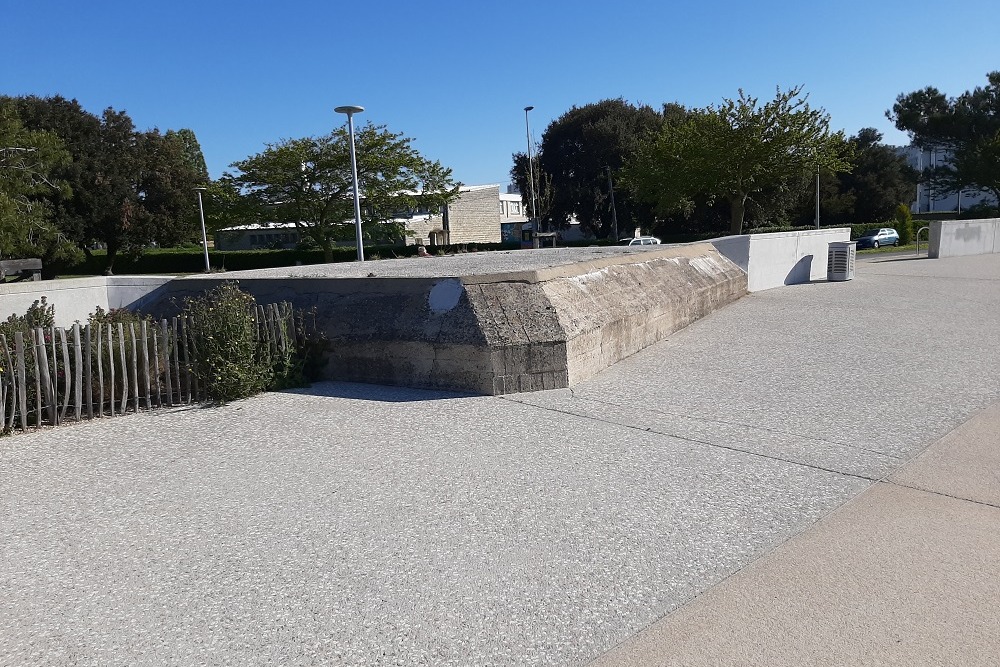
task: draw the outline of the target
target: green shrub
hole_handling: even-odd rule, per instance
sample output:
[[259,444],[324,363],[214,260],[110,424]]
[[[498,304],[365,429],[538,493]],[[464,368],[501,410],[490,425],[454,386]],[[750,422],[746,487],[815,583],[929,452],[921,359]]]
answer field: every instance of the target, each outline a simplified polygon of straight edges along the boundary
[[900,238],[900,245],[908,245],[912,243],[914,230],[912,215],[908,206],[904,204],[899,204],[894,214],[894,226],[898,233]]
[[253,395],[266,389],[273,378],[268,357],[263,354],[259,340],[256,302],[252,296],[242,291],[233,283],[225,283],[197,297],[185,299],[184,314],[190,318],[188,328],[194,348],[194,374],[203,385],[209,400],[224,402]]
[[50,327],[54,325],[54,305],[48,304],[46,296],[41,296],[40,299],[34,301],[24,315],[11,314],[0,326],[0,333],[5,334],[11,341],[13,333],[17,331],[25,332],[38,327]]
[[316,378],[322,366],[327,347],[325,339],[316,332],[315,313],[296,313],[288,303],[259,306],[253,296],[241,290],[236,283],[229,282],[214,288],[197,297],[185,299],[183,314],[188,317],[188,330],[192,346],[193,373],[204,386],[208,399],[222,403],[266,391],[301,386]]

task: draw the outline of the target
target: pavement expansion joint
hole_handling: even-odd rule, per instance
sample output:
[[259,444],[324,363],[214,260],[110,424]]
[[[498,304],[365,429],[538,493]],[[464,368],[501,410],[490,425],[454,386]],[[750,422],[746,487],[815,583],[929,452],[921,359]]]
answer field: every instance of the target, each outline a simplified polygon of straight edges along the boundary
[[[814,435],[804,434],[786,430],[744,423],[744,422],[706,417],[701,416],[697,417],[650,407],[644,407],[643,411],[656,413],[662,416],[683,418],[706,423],[713,423],[756,430],[808,439],[850,449],[883,456],[903,462],[904,458],[892,453]],[[574,393],[573,400],[592,402],[622,409],[630,406],[618,402],[578,396]]]
[[752,456],[843,476],[873,482],[881,481],[881,477],[875,477],[848,472],[818,465],[767,454],[746,449],[699,439],[687,436],[660,431],[653,428],[633,425],[568,410],[538,405],[534,403],[518,400],[509,395],[504,395],[499,398],[544,411],[560,414],[643,432],[647,432],[687,442],[726,450]]
[[882,479],[878,482],[892,485],[898,487],[956,500],[975,504],[996,509],[1000,509],[1000,505],[993,503],[951,494],[921,486],[917,486],[909,484],[905,484],[889,479]]

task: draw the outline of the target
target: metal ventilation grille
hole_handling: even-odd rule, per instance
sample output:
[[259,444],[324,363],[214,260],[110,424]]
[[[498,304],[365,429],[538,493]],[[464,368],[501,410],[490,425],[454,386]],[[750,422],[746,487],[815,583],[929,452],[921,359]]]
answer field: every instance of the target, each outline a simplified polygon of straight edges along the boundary
[[828,253],[828,275],[827,277],[829,281],[844,281],[854,279],[855,269],[856,245],[852,240],[847,242],[834,242],[829,244]]

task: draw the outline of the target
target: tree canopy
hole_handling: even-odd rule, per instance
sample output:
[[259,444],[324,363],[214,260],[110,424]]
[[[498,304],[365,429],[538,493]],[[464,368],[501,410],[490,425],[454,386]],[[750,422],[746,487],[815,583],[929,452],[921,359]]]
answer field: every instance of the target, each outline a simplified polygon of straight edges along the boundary
[[699,200],[711,205],[717,198],[726,201],[730,212],[730,233],[741,234],[748,202],[759,196],[773,199],[801,186],[803,176],[822,168],[838,171],[849,170],[844,134],[829,132],[829,116],[821,109],[811,109],[799,86],[786,91],[778,89],[774,99],[763,104],[740,89],[738,99],[725,99],[721,105],[674,114],[670,121],[664,123],[658,135],[641,148],[626,177],[639,196],[654,205],[662,215],[693,208]]
[[[584,230],[605,238],[611,231],[612,217],[609,186],[609,170],[615,183],[622,167],[630,160],[644,140],[656,133],[661,123],[661,115],[651,107],[632,105],[619,97],[572,108],[550,124],[543,135],[535,169],[537,198],[545,203],[538,213],[544,227],[564,228],[574,216]],[[652,210],[625,191],[616,187],[615,200],[620,229],[652,222]],[[528,206],[530,193],[527,187],[526,160],[522,154],[515,154],[512,174]]]
[[186,129],[161,135],[158,130],[138,131],[126,112],[108,108],[100,116],[87,112],[75,101],[56,96],[46,98],[27,96],[15,98],[0,98],[0,103],[8,104],[27,131],[48,133],[58,138],[70,158],[53,165],[52,178],[66,185],[37,194],[49,222],[62,238],[68,239],[88,254],[95,243],[104,244],[107,249],[106,271],[110,273],[119,252],[138,253],[152,243],[170,245],[194,237],[197,223],[197,202],[192,188],[208,178],[194,132]]
[[897,128],[908,133],[914,145],[923,148],[943,149],[950,154],[949,160],[924,173],[936,194],[958,191],[966,188],[989,192],[1000,201],[1000,71],[987,73],[987,85],[951,98],[933,87],[898,96],[893,108],[885,113]]
[[[243,208],[259,223],[292,223],[324,250],[327,261],[331,261],[334,242],[354,238],[353,181],[350,162],[348,129],[340,127],[323,136],[284,140],[267,146],[263,152],[232,164],[238,173],[224,177],[240,191],[251,206]],[[403,226],[392,221],[405,212],[418,208],[432,210],[457,197],[458,189],[449,169],[420,155],[412,145],[412,139],[369,123],[356,130],[355,138],[359,188],[363,204],[362,214],[364,235],[368,238],[402,238]]]
[[0,100],[0,257],[22,257],[39,256],[46,260],[62,258],[73,253],[73,245],[62,235],[52,219],[52,210],[48,198],[56,194],[69,196],[69,185],[56,176],[57,170],[69,162],[70,156],[57,136],[49,132],[26,130],[9,100]]

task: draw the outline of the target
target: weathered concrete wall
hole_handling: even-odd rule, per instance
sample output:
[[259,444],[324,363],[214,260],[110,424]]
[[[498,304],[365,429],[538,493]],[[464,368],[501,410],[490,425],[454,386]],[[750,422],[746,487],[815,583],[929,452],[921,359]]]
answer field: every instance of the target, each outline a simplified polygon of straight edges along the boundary
[[1000,219],[933,221],[929,223],[930,230],[928,257],[935,258],[1000,253]]
[[123,307],[140,308],[148,301],[157,299],[157,295],[172,278],[165,276],[110,276],[0,284],[0,320],[12,314],[23,314],[33,302],[45,296],[48,303],[54,305],[56,326],[70,326],[76,321],[86,322],[88,316],[99,307],[106,310]]
[[[317,323],[332,342],[332,353],[325,375],[331,379],[496,394],[566,387],[579,382],[745,294],[746,274],[707,243],[605,256],[542,269],[431,276],[341,278],[240,277],[240,285],[261,301],[289,300],[299,308],[317,308]],[[161,298],[161,305],[201,291],[217,283],[219,278],[193,277],[175,281]]]
[[829,229],[744,235],[725,237],[711,241],[717,250],[746,271],[748,276],[748,291],[755,292],[782,286],[826,279],[829,242],[850,240],[850,228]]

